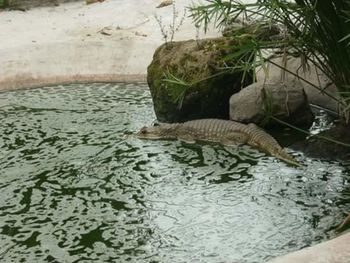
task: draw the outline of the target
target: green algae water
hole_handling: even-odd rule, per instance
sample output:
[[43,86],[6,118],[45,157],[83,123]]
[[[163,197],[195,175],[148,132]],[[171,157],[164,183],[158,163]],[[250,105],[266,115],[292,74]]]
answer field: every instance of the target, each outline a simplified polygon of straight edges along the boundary
[[336,235],[334,229],[350,209],[349,182],[348,171],[337,163],[331,163],[305,158],[301,153],[291,152],[306,167],[296,169],[246,146],[236,148],[204,143],[191,145],[178,141],[146,141],[135,138],[132,134],[145,125],[150,125],[155,119],[147,86],[141,83],[131,84],[105,84],[69,85],[0,93],[0,262],[226,262],[257,263],[328,239]]

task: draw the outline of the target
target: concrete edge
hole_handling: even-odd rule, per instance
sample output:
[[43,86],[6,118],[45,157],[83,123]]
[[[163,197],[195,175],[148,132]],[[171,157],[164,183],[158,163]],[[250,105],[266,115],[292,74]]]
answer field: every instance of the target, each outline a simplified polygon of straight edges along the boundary
[[298,250],[276,258],[269,261],[267,263],[350,263],[350,248],[349,244],[350,240],[350,232],[347,232],[334,238],[306,248]]
[[0,80],[0,92],[15,90],[35,88],[47,86],[76,83],[108,82],[146,82],[146,74],[74,74],[72,75],[61,75],[46,77],[36,77],[29,75],[25,76],[25,75],[10,77]]

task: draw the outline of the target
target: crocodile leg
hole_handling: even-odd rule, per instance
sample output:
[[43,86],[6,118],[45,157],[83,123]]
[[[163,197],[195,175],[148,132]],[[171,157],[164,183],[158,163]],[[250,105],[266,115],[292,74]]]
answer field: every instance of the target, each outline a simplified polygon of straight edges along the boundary
[[227,146],[238,146],[242,144],[246,144],[248,142],[249,138],[247,134],[240,132],[229,132],[225,137],[220,140],[220,143]]
[[189,144],[193,144],[195,143],[195,139],[193,139],[193,136],[189,135],[181,134],[183,135],[179,135],[178,138],[179,140]]

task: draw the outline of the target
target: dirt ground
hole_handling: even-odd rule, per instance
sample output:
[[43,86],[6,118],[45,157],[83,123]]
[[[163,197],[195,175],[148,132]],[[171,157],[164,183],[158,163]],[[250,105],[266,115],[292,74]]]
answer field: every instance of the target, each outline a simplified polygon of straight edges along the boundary
[[[156,8],[161,0],[139,0],[135,1],[115,0],[108,0],[104,2],[87,5],[83,2],[68,3],[55,7],[48,7],[34,8],[25,12],[19,11],[0,11],[0,90],[6,90],[20,88],[27,88],[44,85],[69,82],[145,80],[146,69],[152,58],[155,49],[164,42],[160,27],[155,17],[161,18],[163,25],[167,31],[173,20],[173,9],[172,5],[161,8]],[[198,32],[192,24],[187,10],[183,24],[175,34],[174,40],[195,39]],[[191,0],[176,0],[175,11],[178,12],[176,26],[183,16],[185,8],[191,5]],[[211,30],[205,37],[213,37],[220,34],[215,30]],[[201,33],[199,37],[205,36]]]

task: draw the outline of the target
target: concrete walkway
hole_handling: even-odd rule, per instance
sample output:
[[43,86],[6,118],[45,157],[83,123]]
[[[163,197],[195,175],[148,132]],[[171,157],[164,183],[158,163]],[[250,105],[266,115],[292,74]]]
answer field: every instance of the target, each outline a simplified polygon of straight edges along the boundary
[[307,248],[294,252],[282,257],[280,257],[268,262],[269,263],[350,263],[350,232],[341,236],[326,242]]
[[[26,12],[16,11],[0,11],[0,90],[6,90],[69,82],[108,81],[145,80],[146,69],[156,48],[164,42],[160,28],[154,16],[161,17],[162,23],[167,29],[172,22],[173,14],[173,7],[169,6],[157,9],[160,0],[108,0],[104,2],[88,5],[83,2],[68,3],[57,7],[49,7],[32,9]],[[179,31],[175,33],[175,40],[193,39],[196,35],[196,30],[187,16]],[[179,21],[183,15],[184,8],[190,5],[191,1],[185,0],[176,0],[176,7]],[[217,32],[213,31],[208,33],[206,37],[218,36]]]

